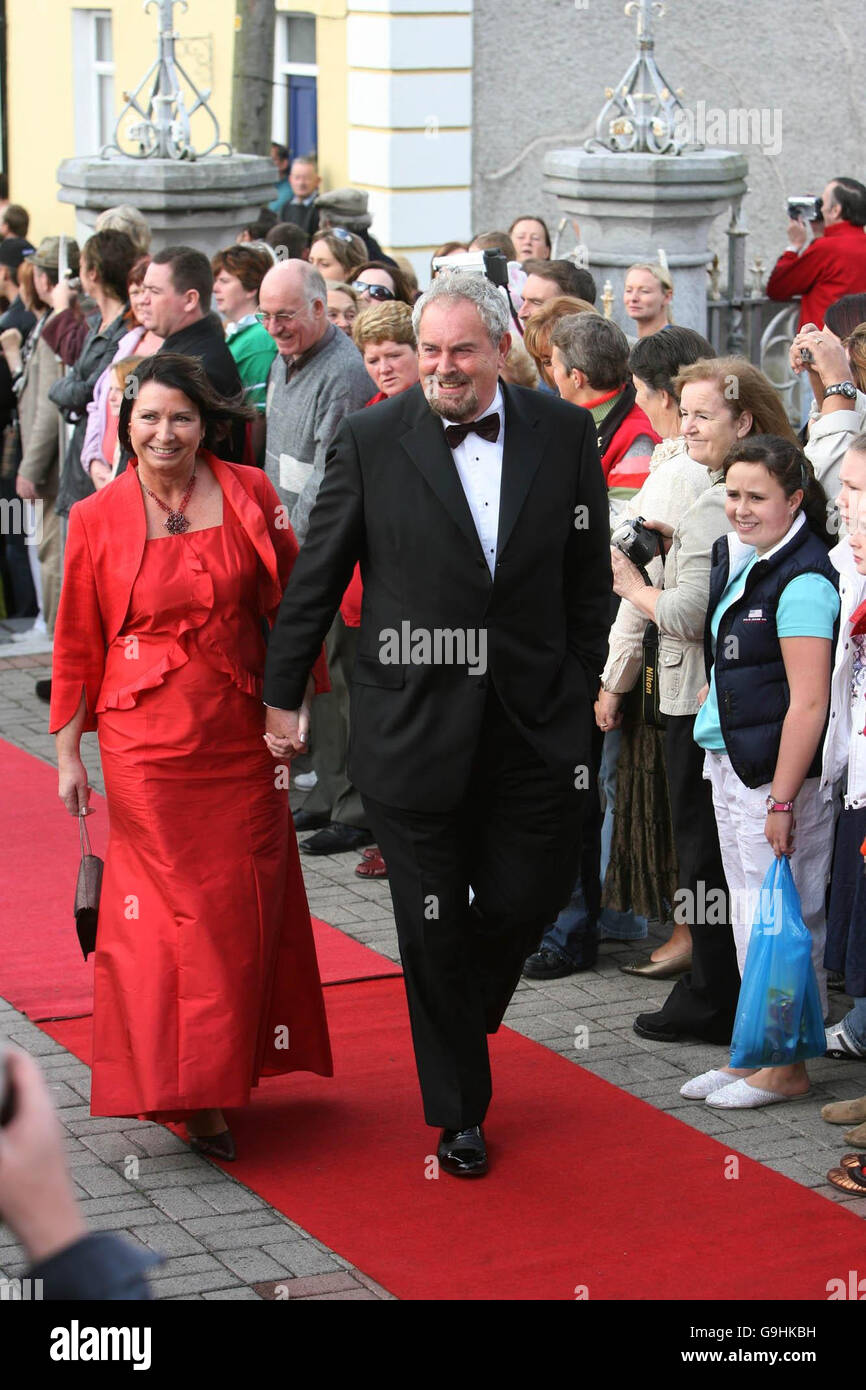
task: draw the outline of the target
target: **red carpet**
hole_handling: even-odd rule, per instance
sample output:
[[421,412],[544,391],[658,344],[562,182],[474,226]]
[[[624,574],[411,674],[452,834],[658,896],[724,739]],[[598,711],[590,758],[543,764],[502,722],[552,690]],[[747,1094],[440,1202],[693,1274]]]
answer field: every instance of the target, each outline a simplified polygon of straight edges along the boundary
[[[492,1042],[496,1094],[487,1125],[492,1167],[489,1177],[473,1181],[425,1178],[425,1161],[437,1135],[422,1123],[402,983],[383,979],[328,990],[326,999],[336,1072],[332,1080],[299,1074],[265,1080],[249,1110],[227,1112],[242,1157],[225,1169],[401,1299],[573,1300],[581,1288],[591,1300],[827,1300],[826,1281],[862,1267],[865,1229],[860,1218],[741,1155],[737,1180],[724,1176],[731,1146],[723,1146],[531,1041],[504,1029]],[[86,1061],[89,1057],[89,1022],[76,1020],[45,1026],[45,1031]]]
[[[77,822],[67,815],[57,797],[57,772],[46,763],[0,739],[0,781],[4,802],[4,869],[0,882],[0,995],[34,1020],[82,1016],[92,1012],[93,957],[85,964],[76,937],[72,908],[80,852]],[[399,966],[328,924],[313,920],[321,977],[325,984],[401,974]],[[104,798],[94,793],[91,802],[98,812],[87,820],[94,852],[104,857],[109,826]]]

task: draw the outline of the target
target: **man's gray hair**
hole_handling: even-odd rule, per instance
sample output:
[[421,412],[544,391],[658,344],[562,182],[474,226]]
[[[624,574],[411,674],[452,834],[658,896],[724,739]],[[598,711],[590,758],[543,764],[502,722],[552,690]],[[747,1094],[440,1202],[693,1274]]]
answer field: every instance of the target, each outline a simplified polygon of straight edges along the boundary
[[413,324],[416,340],[420,341],[420,327],[422,315],[429,304],[444,300],[464,300],[472,303],[476,309],[492,344],[497,347],[504,334],[509,331],[510,315],[507,302],[503,294],[485,276],[456,271],[440,272],[430,287],[415,304],[413,312]]
[[324,278],[319,270],[308,262],[301,261],[299,264],[303,267],[301,278],[307,304],[310,307],[317,299],[327,306],[327,286]]

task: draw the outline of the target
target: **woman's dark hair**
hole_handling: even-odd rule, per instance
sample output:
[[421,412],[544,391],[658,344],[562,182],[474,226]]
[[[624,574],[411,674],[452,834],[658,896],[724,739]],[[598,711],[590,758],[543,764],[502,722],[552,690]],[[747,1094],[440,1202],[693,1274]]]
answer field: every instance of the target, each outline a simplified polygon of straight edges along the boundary
[[258,293],[262,280],[275,263],[271,253],[250,243],[237,243],[215,254],[211,261],[211,267],[215,278],[223,270],[237,278],[248,293]]
[[852,293],[843,296],[828,307],[824,317],[824,325],[845,343],[855,328],[866,321],[866,293]]
[[822,486],[816,478],[811,463],[798,446],[779,436],[760,434],[740,439],[732,446],[723,464],[725,476],[736,462],[761,464],[783,489],[785,496],[790,498],[799,488],[804,494],[801,506],[811,531],[829,547],[835,542],[827,528],[828,516],[827,498]]
[[371,269],[381,270],[389,275],[393,283],[396,300],[411,305],[414,301],[402,272],[398,266],[380,261],[368,261],[353,270],[347,279],[347,283],[354,284],[358,279],[363,280],[365,272]]
[[137,287],[143,284],[147,269],[151,262],[151,257],[149,253],[138,257],[130,268],[127,278],[127,288]]
[[537,223],[542,227],[545,237],[548,252],[552,253],[552,243],[549,229],[544,219],[534,213],[529,214],[524,214],[514,219],[508,230],[509,235],[512,235],[516,226],[522,221],[533,221]]
[[217,445],[226,438],[239,420],[248,421],[254,419],[255,411],[245,404],[242,391],[231,397],[223,397],[216,394],[198,358],[179,354],[161,352],[143,359],[127,379],[119,413],[118,438],[123,448],[134,454],[129,429],[133,406],[144,385],[151,383],[180,391],[191,401],[198,411],[205,429],[202,446],[217,453]]
[[91,234],[82,249],[81,259],[90,273],[96,275],[106,292],[122,302],[126,301],[128,294],[128,276],[140,253],[126,233],[117,230],[109,229]]
[[656,391],[665,390],[675,402],[679,398],[672,381],[682,368],[704,358],[712,358],[717,355],[710,343],[696,331],[677,325],[668,325],[659,331],[639,340],[631,350],[628,363],[629,371]]

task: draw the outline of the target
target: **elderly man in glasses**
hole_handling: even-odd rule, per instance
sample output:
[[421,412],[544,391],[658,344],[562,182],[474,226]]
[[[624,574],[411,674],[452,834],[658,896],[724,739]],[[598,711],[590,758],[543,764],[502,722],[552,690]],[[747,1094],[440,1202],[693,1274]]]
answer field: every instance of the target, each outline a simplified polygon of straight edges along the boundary
[[[326,283],[316,268],[303,260],[290,259],[272,268],[261,281],[258,318],[274,339],[278,350],[269,374],[267,393],[266,471],[287,510],[299,543],[303,545],[324,469],[327,452],[343,416],[364,406],[371,396],[371,383],[361,355],[349,337],[328,320]],[[317,784],[294,818],[296,830],[317,832],[299,846],[307,854],[328,854],[357,850],[373,841],[359,795],[346,776],[348,737],[348,683],[354,654],[352,636],[338,611],[328,635],[326,646],[332,691],[316,699],[311,744]]]

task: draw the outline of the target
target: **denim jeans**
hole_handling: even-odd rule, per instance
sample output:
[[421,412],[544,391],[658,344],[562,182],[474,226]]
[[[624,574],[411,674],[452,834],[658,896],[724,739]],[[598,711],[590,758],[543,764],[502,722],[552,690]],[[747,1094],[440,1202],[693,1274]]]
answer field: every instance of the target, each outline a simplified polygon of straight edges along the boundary
[[630,912],[618,912],[600,907],[601,887],[609,863],[613,828],[613,807],[616,782],[616,768],[621,745],[621,731],[615,730],[604,735],[598,784],[604,791],[608,806],[602,819],[599,797],[595,798],[584,825],[584,840],[580,871],[568,902],[544,936],[542,945],[558,952],[577,966],[588,968],[596,961],[599,936],[614,936],[624,939],[640,939],[647,935],[647,919]]
[[866,997],[861,998],[855,998],[853,1007],[842,1021],[842,1027],[848,1041],[859,1051],[866,1054]]

